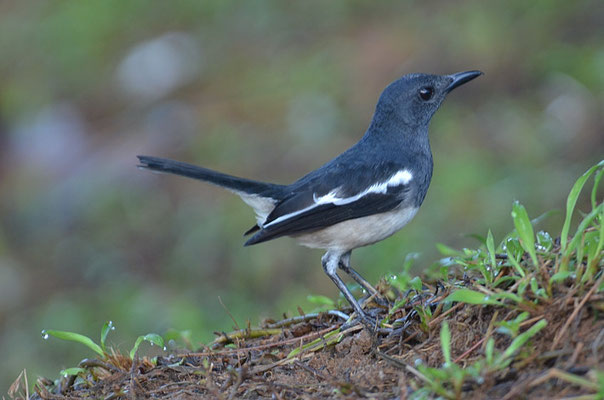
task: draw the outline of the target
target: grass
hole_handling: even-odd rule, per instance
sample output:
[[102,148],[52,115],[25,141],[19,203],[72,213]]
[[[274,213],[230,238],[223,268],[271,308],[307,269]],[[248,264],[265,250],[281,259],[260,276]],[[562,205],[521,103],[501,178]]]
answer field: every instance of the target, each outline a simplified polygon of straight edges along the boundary
[[[100,346],[94,342],[91,338],[77,333],[64,331],[52,330],[42,330],[43,339],[47,340],[51,336],[56,338],[73,342],[79,343],[87,347],[98,355],[103,360],[107,359],[109,356],[105,343],[109,332],[115,329],[113,325],[112,321],[108,321],[103,326],[101,330]],[[139,336],[136,340],[134,345],[129,353],[129,358],[134,359],[137,354],[139,347],[143,342],[147,342],[152,345],[156,345],[165,350],[164,341],[163,336],[153,333]]]
[[[559,235],[534,230],[534,223],[522,203],[513,202],[511,215],[515,229],[498,241],[489,230],[478,248],[456,250],[439,243],[438,247],[444,258],[434,265],[441,282],[425,282],[409,273],[415,256],[408,256],[401,272],[383,279],[377,287],[389,306],[366,300],[365,307],[379,317],[381,331],[369,339],[369,350],[363,346],[363,328],[354,324],[341,329],[344,318],[353,321],[348,309],[334,310],[337,301],[321,296],[309,296],[317,312],[266,323],[260,328],[247,327],[230,333],[221,333],[213,343],[198,353],[191,353],[190,332],[172,332],[167,335],[148,334],[138,337],[127,356],[106,346],[107,336],[114,328],[110,322],[102,326],[99,343],[77,333],[53,330],[43,331],[44,339],[51,337],[81,343],[99,358],[62,371],[58,380],[39,379],[34,388],[37,397],[48,398],[51,394],[90,395],[107,377],[122,373],[120,382],[102,394],[118,397],[142,390],[133,387],[135,368],[141,375],[164,370],[162,386],[152,386],[157,392],[175,379],[197,394],[220,398],[279,390],[281,395],[331,397],[334,393],[359,397],[406,394],[410,399],[459,399],[479,393],[506,398],[520,397],[536,391],[542,395],[578,394],[583,399],[604,398],[604,375],[600,348],[604,341],[597,331],[604,308],[604,204],[596,198],[604,170],[603,161],[588,170],[576,181],[567,198],[565,219]],[[163,349],[167,339],[177,339],[189,349],[168,357],[138,358],[139,347],[144,341]],[[590,197],[591,211],[581,214],[574,208],[590,177],[593,181]],[[379,383],[351,379],[351,370],[362,369],[367,377],[376,372],[379,364],[382,368],[376,376],[399,376]],[[27,391],[26,377],[23,373],[8,393],[13,398]],[[165,372],[164,366],[185,368],[187,372],[178,378]],[[274,377],[285,379],[277,388],[265,375],[270,370]],[[293,384],[308,379],[308,373],[318,381],[315,386]],[[352,343],[350,353],[340,354],[346,343]],[[267,356],[272,362],[258,362]],[[579,219],[573,231],[573,218]]]
[[[426,386],[413,394],[410,398],[424,398],[435,395],[450,399],[462,398],[462,385],[467,381],[484,382],[493,373],[507,367],[524,349],[530,353],[530,340],[548,325],[543,309],[547,305],[551,305],[561,292],[576,292],[576,300],[584,296],[579,305],[583,305],[590,294],[603,291],[602,278],[604,231],[604,203],[598,204],[596,197],[598,186],[604,172],[604,160],[585,172],[575,183],[567,199],[566,215],[558,245],[547,232],[534,233],[533,227],[525,208],[518,201],[514,202],[511,214],[515,228],[496,248],[492,232],[488,232],[484,246],[478,249],[460,252],[445,248],[445,254],[453,256],[453,263],[462,266],[466,272],[478,272],[470,290],[464,282],[448,296],[445,301],[487,306],[518,312],[516,318],[510,321],[493,321],[497,331],[510,336],[513,342],[504,350],[496,353],[494,337],[485,337],[482,341],[485,345],[483,356],[463,369],[451,360],[451,336],[447,320],[442,323],[440,334],[442,352],[445,363],[439,368],[420,366],[418,374]],[[596,393],[592,398],[602,398],[604,394],[604,372],[594,369],[591,380],[558,370],[553,368],[548,374],[568,383]],[[578,198],[587,180],[595,174],[594,183],[591,193],[592,210],[584,216],[569,241],[570,226]],[[571,322],[570,317],[555,336],[551,347],[555,348]],[[521,326],[530,318],[534,322],[521,334]]]

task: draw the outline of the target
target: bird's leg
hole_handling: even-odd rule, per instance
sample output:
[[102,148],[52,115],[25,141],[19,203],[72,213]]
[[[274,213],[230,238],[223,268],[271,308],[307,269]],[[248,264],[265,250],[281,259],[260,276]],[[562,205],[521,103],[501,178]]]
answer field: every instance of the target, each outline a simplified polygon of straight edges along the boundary
[[372,285],[350,266],[351,251],[349,251],[342,255],[339,262],[339,268],[351,277],[362,287],[374,297],[381,297],[378,291]]
[[322,266],[325,272],[335,284],[346,299],[351,305],[365,326],[372,330],[372,331],[376,329],[376,322],[364,312],[362,308],[336,272],[342,255],[339,253],[328,251],[322,258]]

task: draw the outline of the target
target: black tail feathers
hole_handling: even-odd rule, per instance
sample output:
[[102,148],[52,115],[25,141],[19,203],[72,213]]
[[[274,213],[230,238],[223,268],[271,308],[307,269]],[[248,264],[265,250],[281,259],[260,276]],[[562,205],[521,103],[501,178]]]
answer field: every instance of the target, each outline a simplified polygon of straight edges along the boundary
[[256,181],[233,176],[190,164],[173,160],[150,156],[137,156],[140,162],[139,168],[148,169],[154,171],[169,173],[200,180],[204,181],[235,191],[253,195],[258,195],[277,199],[284,186],[280,185]]

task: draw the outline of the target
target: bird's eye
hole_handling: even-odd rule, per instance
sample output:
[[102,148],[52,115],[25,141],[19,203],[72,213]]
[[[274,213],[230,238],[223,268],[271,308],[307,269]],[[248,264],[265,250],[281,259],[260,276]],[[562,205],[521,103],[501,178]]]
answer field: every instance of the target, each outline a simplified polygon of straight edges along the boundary
[[431,87],[428,86],[420,88],[418,93],[420,97],[423,101],[427,101],[431,99],[432,98],[434,93],[434,89]]

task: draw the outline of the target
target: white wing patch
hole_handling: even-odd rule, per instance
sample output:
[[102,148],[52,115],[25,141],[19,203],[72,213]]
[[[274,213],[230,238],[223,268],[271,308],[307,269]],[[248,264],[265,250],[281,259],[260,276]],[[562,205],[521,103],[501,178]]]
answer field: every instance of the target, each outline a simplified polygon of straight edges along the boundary
[[369,194],[385,194],[389,187],[393,187],[401,185],[406,185],[412,180],[413,176],[409,170],[405,169],[397,172],[385,181],[374,184],[361,192],[353,196],[344,198],[338,197],[339,187],[322,196],[318,197],[314,193],[313,196],[314,203],[307,207],[279,217],[262,227],[265,228],[301,214],[321,205],[328,204],[333,204],[337,206],[345,205],[356,201]]

